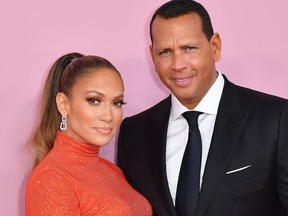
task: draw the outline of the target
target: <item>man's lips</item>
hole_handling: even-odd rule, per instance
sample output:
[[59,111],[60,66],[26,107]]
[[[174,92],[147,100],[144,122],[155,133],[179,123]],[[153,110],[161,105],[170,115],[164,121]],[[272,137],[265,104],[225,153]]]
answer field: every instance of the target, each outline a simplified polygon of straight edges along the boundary
[[180,82],[185,82],[191,78],[177,78],[179,79],[175,79],[175,81]]
[[184,87],[190,84],[191,80],[192,80],[193,76],[188,76],[190,77],[178,78],[173,78],[173,80],[176,86]]

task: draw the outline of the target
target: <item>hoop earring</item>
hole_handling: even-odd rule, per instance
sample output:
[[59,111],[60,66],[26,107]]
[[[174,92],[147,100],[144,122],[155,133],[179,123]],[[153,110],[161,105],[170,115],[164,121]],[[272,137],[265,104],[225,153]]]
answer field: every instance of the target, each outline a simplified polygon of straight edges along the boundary
[[67,117],[64,115],[62,115],[61,120],[60,126],[60,130],[64,131],[65,130],[67,129]]

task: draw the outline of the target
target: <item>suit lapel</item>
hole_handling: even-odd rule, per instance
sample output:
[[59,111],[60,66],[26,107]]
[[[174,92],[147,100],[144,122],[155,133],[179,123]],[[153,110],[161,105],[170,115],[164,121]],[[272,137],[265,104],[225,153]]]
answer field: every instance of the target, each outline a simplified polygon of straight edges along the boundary
[[224,175],[229,162],[232,156],[232,154],[240,135],[250,110],[250,107],[244,109],[240,108],[240,100],[239,102],[237,87],[231,83],[225,78],[225,83],[216,119],[213,135],[207,160],[205,168],[199,201],[198,206],[197,215],[206,215],[210,205]]
[[149,146],[149,154],[151,163],[151,167],[150,167],[154,183],[156,185],[157,191],[162,200],[162,202],[165,207],[167,212],[171,215],[177,215],[171,197],[167,179],[166,170],[166,141],[168,124],[170,112],[171,104],[171,98],[170,96],[164,100],[160,105],[156,111],[154,116],[151,116],[151,127],[147,130],[147,134]]

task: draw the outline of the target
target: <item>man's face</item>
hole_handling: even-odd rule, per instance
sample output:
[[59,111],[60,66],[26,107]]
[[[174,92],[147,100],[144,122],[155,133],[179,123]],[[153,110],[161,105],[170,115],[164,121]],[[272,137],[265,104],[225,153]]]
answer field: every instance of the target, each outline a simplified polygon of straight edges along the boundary
[[150,52],[155,65],[155,69],[164,85],[176,96],[181,103],[189,109],[193,109],[201,100],[215,81],[217,76],[216,72],[215,63],[220,60],[221,48],[221,41],[220,37],[216,32],[213,36],[210,41],[208,41],[202,29],[202,22],[198,14],[194,13],[190,13],[179,17],[167,19],[156,17],[153,24],[152,29],[153,45],[150,46]]

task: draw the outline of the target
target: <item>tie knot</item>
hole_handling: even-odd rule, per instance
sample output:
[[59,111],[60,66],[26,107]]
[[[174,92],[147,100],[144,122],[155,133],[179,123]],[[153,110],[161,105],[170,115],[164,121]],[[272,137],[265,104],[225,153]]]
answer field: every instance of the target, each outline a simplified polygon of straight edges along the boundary
[[199,115],[203,114],[202,112],[194,111],[188,111],[183,113],[182,112],[182,116],[187,120],[189,127],[198,127],[198,119]]

